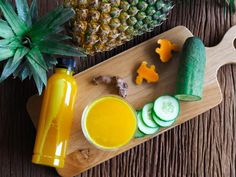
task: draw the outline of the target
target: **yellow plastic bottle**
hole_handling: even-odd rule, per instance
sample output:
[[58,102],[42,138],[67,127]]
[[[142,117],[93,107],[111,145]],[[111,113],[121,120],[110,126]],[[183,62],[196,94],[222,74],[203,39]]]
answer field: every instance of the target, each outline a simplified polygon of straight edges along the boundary
[[46,88],[44,93],[42,105],[39,120],[36,138],[32,160],[33,163],[50,166],[58,168],[62,168],[64,166],[64,162],[66,155],[66,151],[68,144],[69,139],[74,107],[77,94],[77,84],[73,76],[73,70],[75,66],[75,61],[71,59],[58,59],[58,63],[55,70],[55,74],[50,77]]

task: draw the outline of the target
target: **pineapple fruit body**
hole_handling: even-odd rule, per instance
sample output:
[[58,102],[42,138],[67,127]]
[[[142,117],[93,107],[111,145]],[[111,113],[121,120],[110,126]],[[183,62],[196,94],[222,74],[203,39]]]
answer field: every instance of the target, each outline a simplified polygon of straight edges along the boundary
[[168,1],[160,0],[65,0],[65,5],[73,7],[76,13],[76,15],[69,25],[70,33],[72,35],[75,42],[78,46],[83,48],[87,54],[93,55],[94,53],[108,51],[132,39],[138,35],[142,35],[143,33],[152,31],[153,29],[167,19],[167,15],[173,7],[172,1],[166,0]]

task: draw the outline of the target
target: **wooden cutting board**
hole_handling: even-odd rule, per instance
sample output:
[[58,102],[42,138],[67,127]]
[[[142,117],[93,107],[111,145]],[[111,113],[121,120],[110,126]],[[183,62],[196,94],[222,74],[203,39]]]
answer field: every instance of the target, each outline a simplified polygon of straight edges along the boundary
[[[220,67],[229,63],[236,63],[236,52],[234,44],[234,40],[236,37],[236,26],[232,27],[226,34],[220,44],[211,48],[206,48],[207,56],[207,61],[203,100],[198,102],[186,103],[181,102],[181,111],[180,116],[174,125],[166,129],[161,129],[161,131],[155,135],[146,137],[142,139],[136,139],[134,140],[126,146],[116,151],[110,152],[105,152],[97,149],[86,141],[81,129],[81,114],[86,105],[98,97],[116,92],[105,85],[94,86],[91,81],[94,76],[103,75],[117,75],[124,78],[129,83],[129,95],[127,99],[137,110],[147,103],[154,100],[159,96],[167,93],[172,94],[174,90],[179,60],[178,54],[168,63],[164,64],[160,62],[158,55],[154,52],[157,45],[157,40],[161,38],[165,38],[182,47],[186,39],[193,34],[186,28],[182,26],[178,26],[141,44],[107,60],[85,71],[74,76],[79,86],[79,93],[76,102],[75,111],[71,133],[70,142],[64,168],[57,170],[60,175],[66,177],[74,176],[125,151],[146,141],[169,129],[181,124],[214,107],[222,101],[222,96],[218,81],[217,80],[217,72]],[[136,70],[141,62],[145,60],[150,64],[155,64],[158,72],[160,75],[160,81],[156,84],[149,84],[145,83],[140,86],[136,86],[134,82],[136,75]],[[35,125],[36,125],[41,103],[41,99],[37,96],[34,96],[29,99],[27,106],[27,110]]]

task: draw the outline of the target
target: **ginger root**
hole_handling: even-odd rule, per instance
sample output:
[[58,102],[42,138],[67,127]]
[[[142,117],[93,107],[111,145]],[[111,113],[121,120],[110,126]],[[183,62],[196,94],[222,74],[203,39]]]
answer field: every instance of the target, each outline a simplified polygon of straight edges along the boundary
[[127,97],[128,93],[128,84],[121,78],[117,76],[112,76],[114,77],[108,76],[100,76],[93,78],[93,82],[95,85],[102,84],[114,85],[118,90],[118,94],[122,97],[124,98]]

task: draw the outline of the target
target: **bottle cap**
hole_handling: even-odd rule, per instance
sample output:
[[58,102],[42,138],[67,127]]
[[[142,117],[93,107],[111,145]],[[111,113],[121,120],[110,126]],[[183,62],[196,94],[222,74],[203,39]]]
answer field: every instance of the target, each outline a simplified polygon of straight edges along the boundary
[[75,60],[70,58],[71,59],[65,58],[57,58],[57,62],[58,62],[56,66],[56,68],[65,68],[71,71],[74,71],[76,67],[76,62]]

